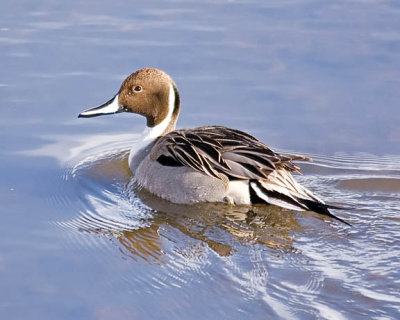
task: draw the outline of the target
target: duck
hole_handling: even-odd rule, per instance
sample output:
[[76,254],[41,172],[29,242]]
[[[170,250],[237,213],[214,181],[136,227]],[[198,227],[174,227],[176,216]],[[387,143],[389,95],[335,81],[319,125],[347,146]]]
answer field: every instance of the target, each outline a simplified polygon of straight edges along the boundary
[[132,147],[129,156],[129,166],[136,186],[147,191],[156,196],[177,204],[189,204],[209,202],[219,202],[234,205],[273,205],[296,211],[312,211],[335,219],[347,224],[344,220],[332,214],[329,210],[339,208],[327,204],[305,187],[299,184],[293,177],[292,173],[300,173],[300,168],[293,161],[311,161],[309,157],[301,155],[277,153],[253,136],[240,130],[217,125],[204,126],[188,129],[175,129],[181,106],[181,101],[177,86],[170,76],[165,72],[155,68],[143,68],[129,75],[123,82],[118,92],[107,102],[97,107],[91,108],[79,114],[80,119],[127,112],[138,114],[146,118],[146,127]]

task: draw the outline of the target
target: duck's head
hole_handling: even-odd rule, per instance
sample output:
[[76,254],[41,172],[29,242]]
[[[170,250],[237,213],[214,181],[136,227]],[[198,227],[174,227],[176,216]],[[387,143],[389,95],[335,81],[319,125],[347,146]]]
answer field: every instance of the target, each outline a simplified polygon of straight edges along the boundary
[[176,86],[173,80],[164,72],[160,70],[152,68],[144,68],[133,73],[124,80],[117,94],[111,99],[98,107],[92,108],[80,113],[78,117],[92,117],[123,112],[130,112],[139,114],[145,116],[147,120],[147,127],[151,128],[160,127],[165,127],[164,131],[170,131],[174,129],[179,112],[180,104],[180,97]]

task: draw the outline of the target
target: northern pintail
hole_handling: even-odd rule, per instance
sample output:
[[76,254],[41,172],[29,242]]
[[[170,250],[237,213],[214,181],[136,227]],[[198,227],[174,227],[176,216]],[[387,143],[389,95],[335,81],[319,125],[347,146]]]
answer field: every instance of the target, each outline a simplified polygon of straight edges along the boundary
[[129,157],[129,165],[136,183],[140,187],[147,189],[151,193],[175,203],[222,202],[239,205],[270,204],[293,210],[304,211],[312,211],[335,218],[347,224],[346,222],[330,213],[331,207],[293,179],[291,172],[299,173],[299,167],[292,162],[294,160],[309,161],[308,157],[290,154],[278,154],[254,137],[244,132],[221,126],[205,126],[192,129],[175,130],[176,124],[180,109],[180,97],[175,83],[165,72],[152,68],[145,68],[135,72],[124,80],[118,92],[112,99],[100,106],[82,112],[78,117],[92,117],[123,112],[137,113],[146,117],[147,125],[138,142],[132,147]]

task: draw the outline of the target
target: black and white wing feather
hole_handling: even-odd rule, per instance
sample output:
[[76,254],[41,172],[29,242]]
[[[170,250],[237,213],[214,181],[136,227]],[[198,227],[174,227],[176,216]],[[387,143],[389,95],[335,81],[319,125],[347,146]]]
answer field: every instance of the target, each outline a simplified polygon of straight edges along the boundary
[[291,161],[296,160],[300,160],[307,161],[311,159],[297,155],[286,155],[276,153],[257,139],[241,131],[219,126],[207,126],[186,130],[176,130],[171,132],[164,136],[160,137],[153,149],[156,150],[152,156],[153,159],[158,161],[160,164],[170,166],[187,166],[222,180],[224,175],[228,180],[234,180],[267,179],[270,173],[278,169],[284,169],[290,172],[299,172],[299,168]]

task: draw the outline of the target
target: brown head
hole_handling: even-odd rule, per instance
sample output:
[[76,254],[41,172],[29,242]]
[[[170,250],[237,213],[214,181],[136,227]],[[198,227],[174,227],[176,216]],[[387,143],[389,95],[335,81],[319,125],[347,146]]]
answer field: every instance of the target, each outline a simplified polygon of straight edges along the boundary
[[152,68],[144,68],[135,72],[125,79],[120,88],[119,92],[110,100],[101,106],[87,110],[81,113],[78,117],[91,117],[122,112],[130,112],[139,114],[145,116],[147,120],[147,127],[155,127],[168,119],[168,125],[165,133],[174,129],[179,112],[180,104],[180,99],[178,91],[174,82],[165,72]]

